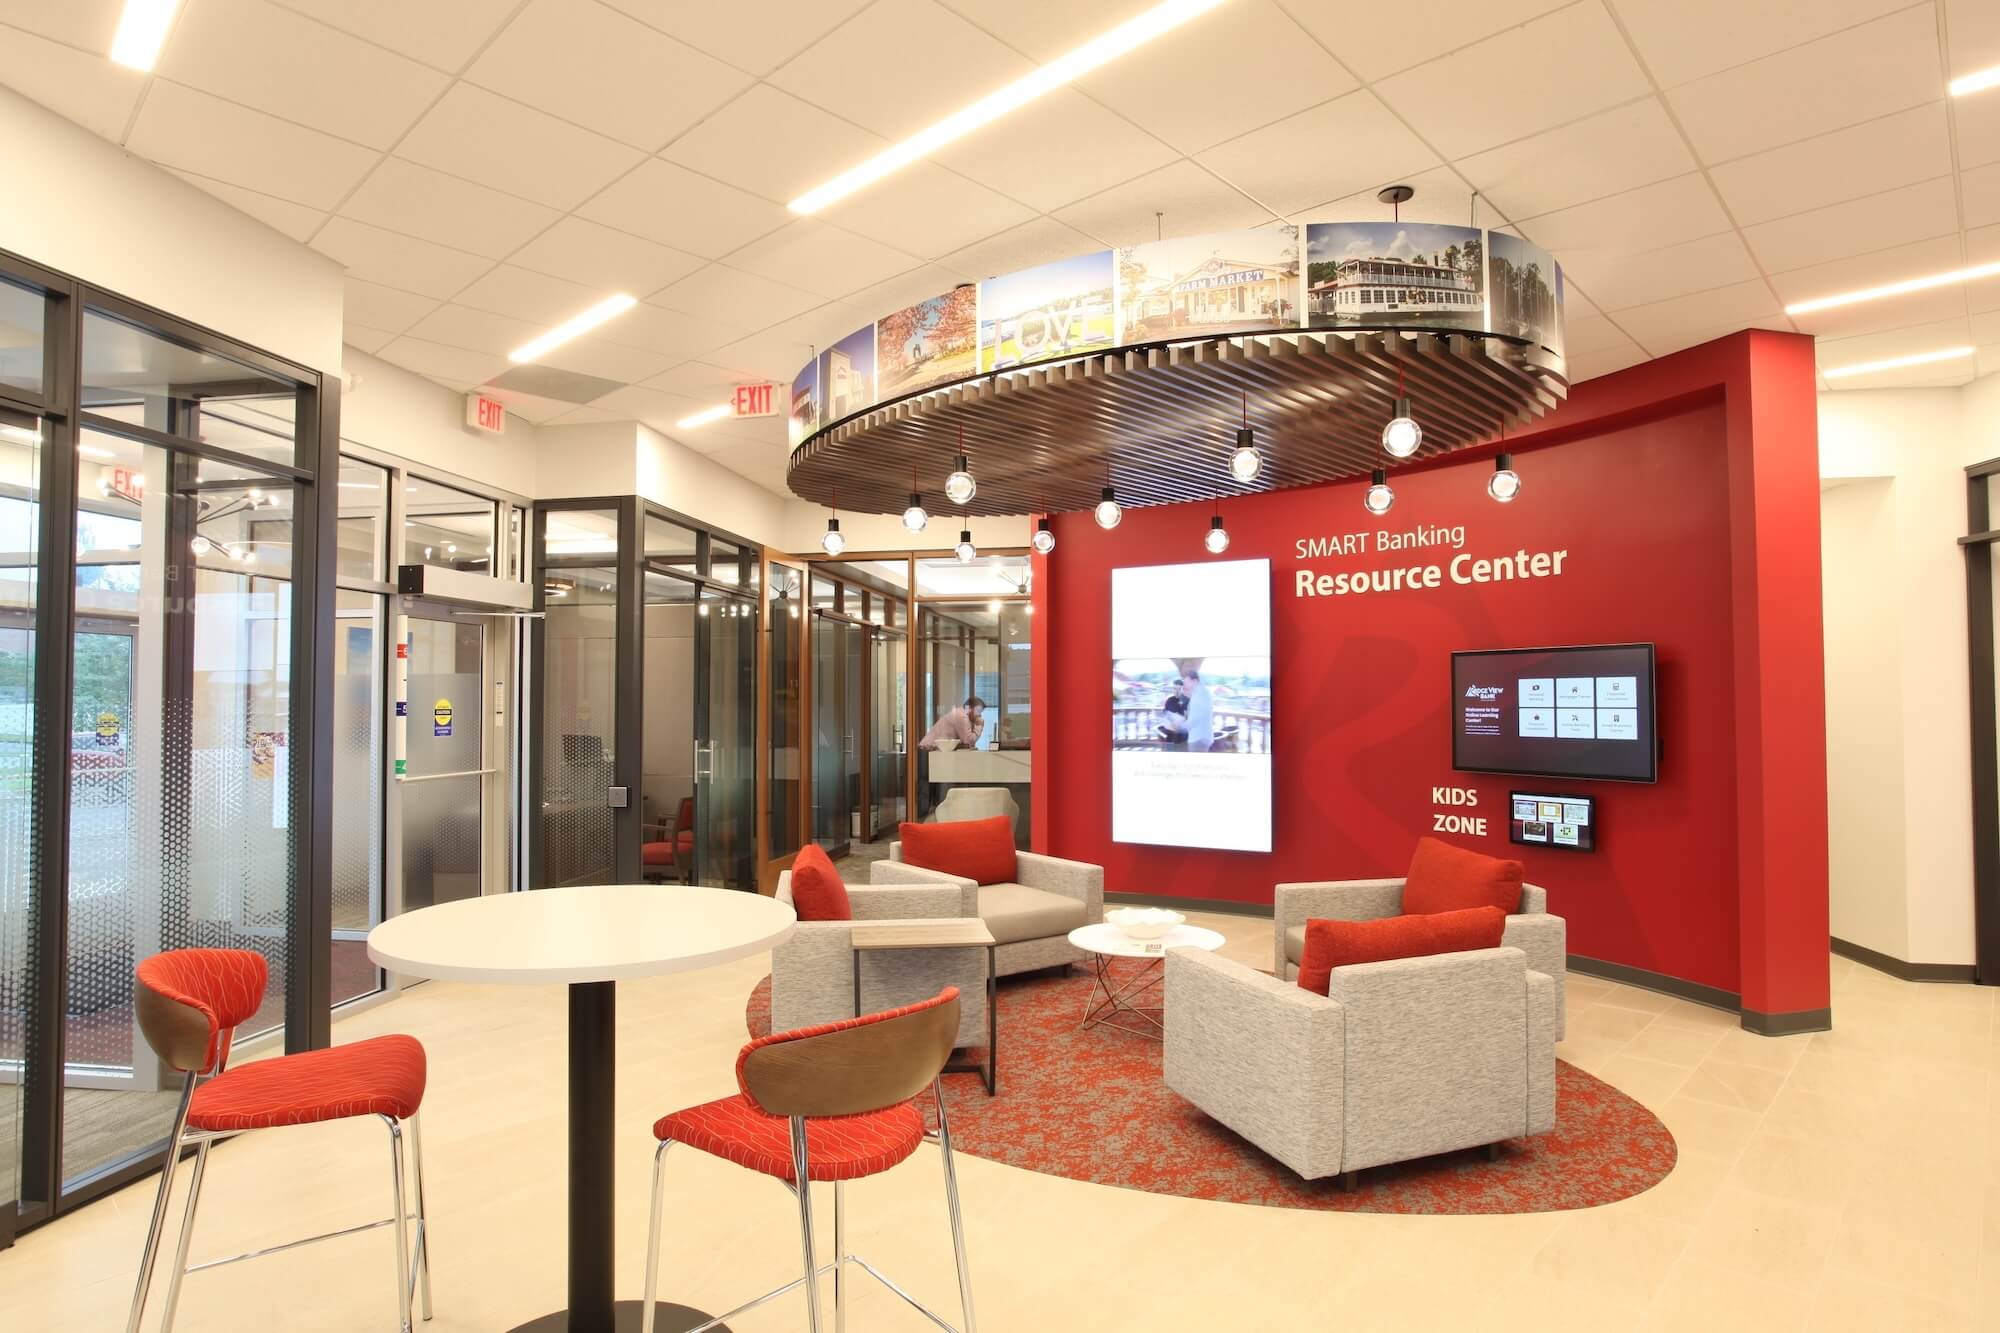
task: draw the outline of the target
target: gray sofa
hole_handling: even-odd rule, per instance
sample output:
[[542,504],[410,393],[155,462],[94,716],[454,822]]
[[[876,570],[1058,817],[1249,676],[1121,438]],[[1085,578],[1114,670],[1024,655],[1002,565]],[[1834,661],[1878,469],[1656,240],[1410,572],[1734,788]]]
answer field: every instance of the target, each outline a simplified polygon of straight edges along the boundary
[[[1303,953],[1306,922],[1312,918],[1352,921],[1366,921],[1400,914],[1404,878],[1277,884],[1274,899],[1274,976],[1286,981],[1295,980]],[[1507,917],[1501,945],[1521,949],[1529,969],[1553,979],[1556,997],[1556,1038],[1561,1041],[1566,1031],[1566,921],[1547,913],[1545,889],[1524,883],[1517,911]]]
[[[854,964],[849,931],[852,924],[975,916],[973,899],[962,888],[933,875],[918,884],[847,887],[854,921],[802,921],[772,952],[771,981],[772,1031],[783,1031],[855,1017]],[[861,1012],[874,1013],[934,997],[948,984],[960,990],[959,1046],[983,1046],[986,1042],[986,949],[974,947],[864,951],[861,961]],[[780,874],[775,897],[789,905],[793,902],[789,870]]]
[[1553,979],[1531,970],[1521,949],[1502,947],[1335,968],[1327,997],[1205,951],[1183,948],[1170,951],[1165,964],[1164,1080],[1170,1088],[1307,1180],[1547,1132],[1554,1126],[1556,989]]
[[870,864],[871,883],[877,885],[946,882],[969,894],[970,913],[982,918],[997,941],[996,968],[1001,976],[1080,961],[1086,955],[1066,941],[1072,928],[1103,921],[1103,872],[1101,867],[1027,852],[1017,852],[1017,881],[979,886],[972,880],[902,863],[900,841],[891,843],[889,859]]

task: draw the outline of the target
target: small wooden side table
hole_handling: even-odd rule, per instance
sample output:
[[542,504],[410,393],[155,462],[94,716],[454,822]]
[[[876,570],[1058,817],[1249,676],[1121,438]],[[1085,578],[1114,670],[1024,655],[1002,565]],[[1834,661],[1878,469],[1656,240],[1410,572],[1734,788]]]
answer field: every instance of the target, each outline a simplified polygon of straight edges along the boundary
[[997,998],[996,941],[983,920],[973,917],[874,923],[855,922],[850,930],[853,965],[854,1008],[857,1016],[861,1013],[861,957],[864,951],[914,949],[984,947],[987,956],[986,1011],[988,1035],[985,1064],[952,1063],[945,1066],[943,1072],[972,1072],[980,1074],[988,1096],[995,1095],[997,1084]]

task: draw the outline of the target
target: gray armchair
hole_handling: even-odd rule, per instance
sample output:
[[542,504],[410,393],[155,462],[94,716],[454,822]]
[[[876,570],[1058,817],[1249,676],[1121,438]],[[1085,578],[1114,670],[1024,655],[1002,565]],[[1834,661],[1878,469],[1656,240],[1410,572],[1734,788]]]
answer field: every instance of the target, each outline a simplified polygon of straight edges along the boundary
[[999,945],[995,952],[996,974],[1003,976],[1080,961],[1085,954],[1068,943],[1067,935],[1074,928],[1103,921],[1103,872],[1101,867],[1027,852],[1017,852],[1017,881],[980,886],[972,880],[902,863],[900,841],[890,843],[890,859],[870,864],[872,885],[947,883],[972,896],[973,912],[984,920]]
[[[1349,921],[1366,921],[1400,914],[1404,878],[1277,884],[1274,899],[1274,976],[1285,981],[1295,980],[1303,953],[1306,921],[1313,918]],[[1566,1032],[1566,921],[1547,913],[1545,888],[1524,883],[1518,908],[1507,919],[1501,945],[1521,949],[1531,970],[1552,978],[1556,997],[1556,1039],[1561,1040]]]
[[1334,968],[1327,997],[1199,949],[1173,949],[1165,962],[1164,1079],[1170,1089],[1309,1180],[1550,1131],[1554,1125],[1556,991],[1552,979],[1529,969],[1521,949],[1503,947]]
[[[782,1031],[856,1017],[851,925],[976,916],[976,897],[932,874],[921,882],[892,886],[848,886],[854,921],[800,921],[787,939],[773,947],[771,975],[772,1031]],[[987,960],[984,947],[863,951],[861,959],[861,1012],[872,1013],[930,999],[950,984],[960,988],[959,1046],[985,1045]],[[789,905],[792,901],[789,870],[779,876],[775,896]]]

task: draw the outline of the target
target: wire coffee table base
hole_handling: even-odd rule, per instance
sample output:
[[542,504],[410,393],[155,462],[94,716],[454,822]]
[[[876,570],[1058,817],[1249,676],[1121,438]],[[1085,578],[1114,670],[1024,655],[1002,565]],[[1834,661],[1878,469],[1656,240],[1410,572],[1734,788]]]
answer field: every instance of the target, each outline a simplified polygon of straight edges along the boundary
[[1164,957],[1142,959],[1136,972],[1120,981],[1112,968],[1113,956],[1092,952],[1091,957],[1094,969],[1091,989],[1084,1008],[1079,1031],[1102,1025],[1138,1036],[1159,1040],[1163,1038],[1163,1003],[1139,1003],[1164,982]]

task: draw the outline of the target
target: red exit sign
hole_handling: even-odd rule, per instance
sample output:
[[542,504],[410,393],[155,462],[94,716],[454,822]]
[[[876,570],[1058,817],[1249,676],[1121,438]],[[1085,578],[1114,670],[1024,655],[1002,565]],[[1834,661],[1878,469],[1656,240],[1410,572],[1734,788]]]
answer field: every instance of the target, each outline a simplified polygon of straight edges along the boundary
[[732,415],[738,418],[753,418],[774,416],[779,414],[777,387],[774,383],[767,383],[736,385],[731,401]]
[[506,409],[502,401],[475,393],[467,393],[466,398],[466,408],[465,421],[467,426],[490,433],[504,434]]

